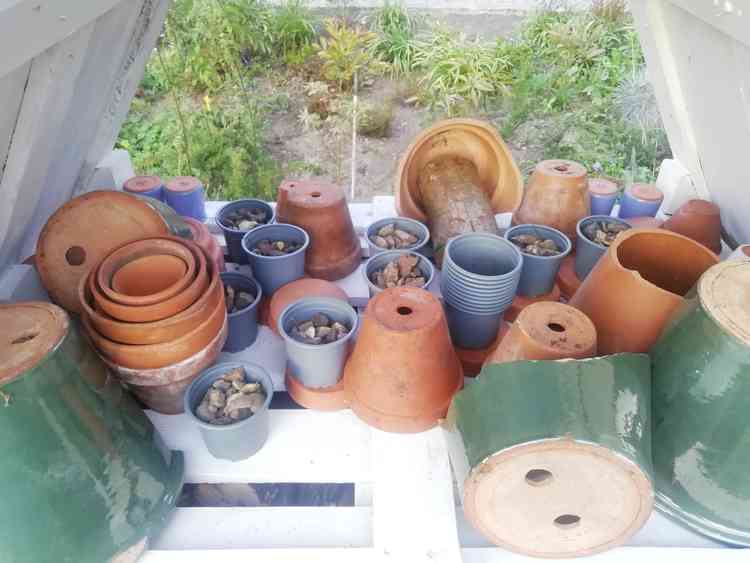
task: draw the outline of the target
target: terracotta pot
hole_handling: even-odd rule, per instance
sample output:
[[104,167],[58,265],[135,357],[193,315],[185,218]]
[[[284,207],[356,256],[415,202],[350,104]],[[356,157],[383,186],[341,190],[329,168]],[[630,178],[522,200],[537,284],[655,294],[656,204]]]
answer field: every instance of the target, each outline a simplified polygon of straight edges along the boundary
[[349,402],[343,379],[333,386],[318,388],[311,388],[305,386],[287,370],[285,377],[285,386],[288,393],[293,400],[299,405],[311,410],[324,411],[328,412],[342,410],[348,408]]
[[631,227],[636,228],[645,228],[654,229],[661,228],[664,222],[663,220],[654,217],[648,216],[640,216],[638,217],[631,217],[626,219],[626,221]]
[[692,288],[703,272],[718,261],[716,255],[702,245],[684,236],[661,229],[630,229],[620,234],[591,272],[569,303],[590,317],[597,329],[599,354],[610,354],[621,352],[647,352],[657,339],[668,320],[685,301],[683,296]]
[[513,225],[528,223],[547,225],[565,233],[572,241],[576,239],[576,225],[579,220],[591,214],[586,169],[579,163],[567,160],[546,160],[538,163],[527,184],[522,204],[514,214],[512,221]]
[[197,325],[188,333],[174,340],[157,344],[139,345],[120,344],[110,340],[98,333],[88,318],[84,315],[83,320],[89,335],[98,351],[112,363],[116,365],[137,370],[163,368],[180,362],[188,358],[207,346],[216,336],[226,322],[227,315],[222,290],[222,296],[205,321]]
[[79,294],[82,305],[82,313],[99,333],[110,340],[125,344],[141,345],[162,343],[174,340],[188,333],[196,326],[205,321],[223,296],[223,289],[218,273],[215,268],[211,266],[211,280],[207,290],[189,307],[176,315],[159,321],[139,323],[120,322],[95,310],[93,298],[90,292],[87,279],[82,279],[79,285]]
[[141,240],[125,244],[107,255],[98,266],[96,274],[98,287],[107,298],[125,305],[148,305],[161,302],[178,294],[190,284],[196,275],[196,260],[190,248],[186,247],[181,239],[154,238]]
[[165,236],[169,234],[169,227],[164,218],[150,205],[136,196],[116,191],[94,191],[72,199],[56,211],[48,220],[39,236],[36,251],[36,266],[43,284],[54,301],[69,311],[80,312],[77,289],[79,280],[110,251],[130,241],[147,237]]
[[521,360],[550,360],[572,358],[580,359],[595,356],[597,351],[596,330],[591,320],[580,311],[568,305],[550,302],[539,302],[526,307],[511,326],[509,332],[498,346],[487,358],[485,364],[507,362]]
[[484,363],[487,358],[503,340],[504,336],[508,333],[510,326],[507,322],[502,322],[496,338],[489,346],[481,349],[470,349],[455,347],[456,353],[462,365],[465,377],[476,377],[480,372]]
[[183,217],[191,232],[193,241],[202,249],[215,265],[220,273],[226,270],[224,255],[220,245],[214,236],[210,232],[206,224],[191,217]]
[[558,302],[561,296],[561,292],[557,283],[549,293],[535,297],[527,297],[519,295],[516,296],[508,309],[504,312],[504,319],[508,322],[514,322],[523,309],[534,303],[543,302]]
[[276,212],[278,222],[293,224],[305,230],[310,235],[310,243],[305,260],[305,271],[312,277],[333,281],[347,276],[359,266],[361,258],[360,240],[355,231],[343,190],[336,185],[302,181],[286,181],[279,187]]
[[575,271],[575,254],[571,254],[564,259],[561,266],[556,279],[556,284],[560,289],[561,296],[566,300],[570,300],[583,282],[578,277]]
[[171,317],[183,311],[193,304],[205,291],[209,283],[206,257],[202,250],[190,241],[182,242],[190,249],[197,261],[196,275],[188,287],[176,295],[159,303],[138,306],[126,305],[112,301],[103,294],[95,280],[95,275],[89,276],[88,281],[89,289],[96,305],[101,311],[120,321],[139,323],[157,321]]
[[278,289],[273,295],[270,301],[269,309],[268,326],[275,332],[279,334],[277,323],[282,311],[290,304],[304,297],[326,297],[337,298],[343,301],[349,302],[348,295],[340,287],[328,281],[309,278],[303,278],[287,284]]
[[407,149],[401,159],[395,179],[396,208],[399,214],[424,223],[428,221],[422,203],[422,196],[419,186],[420,173],[429,163],[449,157],[467,160],[473,163],[477,169],[480,185],[490,199],[494,213],[513,212],[521,202],[523,187],[521,175],[509,150],[495,129],[485,122],[469,119],[450,119],[439,122],[420,133]]
[[453,394],[461,387],[463,380],[462,368],[451,343],[444,312],[438,298],[423,289],[402,287],[384,290],[369,301],[354,350],[345,368],[344,379],[352,410],[365,422],[384,431],[395,432],[421,432],[434,426],[445,414]]
[[663,224],[663,228],[686,236],[702,244],[718,255],[721,251],[721,221],[719,207],[709,201],[698,199],[692,199],[685,203]]

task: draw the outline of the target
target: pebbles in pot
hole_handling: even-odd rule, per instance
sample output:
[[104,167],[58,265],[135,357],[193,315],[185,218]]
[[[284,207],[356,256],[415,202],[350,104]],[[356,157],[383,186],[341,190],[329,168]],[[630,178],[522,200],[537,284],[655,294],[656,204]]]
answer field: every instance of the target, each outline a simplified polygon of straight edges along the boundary
[[229,284],[225,283],[224,282],[225,302],[228,314],[234,313],[243,309],[252,304],[255,299],[255,295],[247,291],[237,290]]
[[396,260],[390,262],[382,269],[375,271],[371,276],[372,283],[381,289],[404,286],[415,287],[424,287],[426,280],[422,272],[418,267],[419,258],[414,255],[405,254],[401,256]]
[[198,418],[207,423],[215,425],[225,425],[249,418],[263,407],[266,397],[263,387],[260,383],[250,383],[246,382],[243,368],[239,367],[232,370],[215,380],[202,399],[195,413]]
[[308,344],[328,344],[339,340],[348,334],[351,329],[344,324],[331,319],[323,313],[316,313],[310,320],[302,322],[292,328],[291,335],[297,341]]
[[259,225],[264,224],[268,221],[268,215],[266,211],[262,209],[248,207],[235,210],[225,216],[220,220],[225,227],[244,231],[248,231],[253,229]]
[[609,247],[619,233],[629,228],[628,226],[617,222],[599,221],[594,221],[584,226],[582,230],[585,236],[590,240],[605,247]]
[[371,236],[371,241],[377,246],[384,249],[402,249],[411,247],[415,245],[419,242],[419,238],[411,233],[397,228],[395,223],[390,223],[380,228],[375,235]]
[[302,247],[302,243],[293,241],[271,240],[261,240],[252,251],[254,254],[262,256],[280,256],[294,252]]
[[553,239],[547,239],[528,234],[523,234],[509,239],[524,253],[537,256],[554,256],[560,254],[561,250]]

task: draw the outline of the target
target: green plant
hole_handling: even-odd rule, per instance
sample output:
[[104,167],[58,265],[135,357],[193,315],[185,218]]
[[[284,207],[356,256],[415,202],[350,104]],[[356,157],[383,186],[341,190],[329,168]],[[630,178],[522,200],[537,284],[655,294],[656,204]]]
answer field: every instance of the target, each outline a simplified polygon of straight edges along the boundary
[[271,23],[271,31],[275,45],[281,52],[284,58],[292,58],[302,53],[310,54],[311,50],[307,49],[312,43],[315,37],[315,29],[313,23],[313,16],[302,0],[286,0],[281,6],[272,12]]
[[368,74],[375,72],[379,66],[373,57],[371,51],[371,46],[375,38],[374,34],[359,26],[351,27],[339,19],[329,18],[325,23],[326,37],[321,37],[319,41],[318,55],[322,62],[322,70],[324,78],[337,86],[341,91],[351,89],[356,73],[361,78]]
[[389,64],[394,75],[404,75],[412,70],[417,49],[415,38],[416,23],[406,8],[400,3],[393,3],[386,1],[384,5],[374,13],[373,26],[376,33],[376,37],[372,45],[373,54],[383,61]]

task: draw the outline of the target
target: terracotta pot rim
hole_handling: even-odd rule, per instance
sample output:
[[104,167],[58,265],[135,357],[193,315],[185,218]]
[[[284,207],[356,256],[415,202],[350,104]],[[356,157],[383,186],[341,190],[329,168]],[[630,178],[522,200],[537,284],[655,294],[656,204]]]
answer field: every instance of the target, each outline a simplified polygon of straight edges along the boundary
[[[254,231],[261,226],[273,224],[276,217],[274,208],[266,201],[256,198],[241,198],[243,199],[234,200],[222,206],[216,214],[215,223],[222,231],[242,234]],[[258,204],[262,207],[267,207],[270,211],[271,215],[266,222],[261,224],[250,230],[245,230],[237,229],[225,226],[221,221],[221,220],[230,207],[234,206],[239,203]]]
[[164,186],[167,191],[172,192],[173,195],[188,195],[198,190],[203,188],[203,184],[198,178],[191,176],[175,176],[168,182]]
[[254,235],[266,228],[271,227],[277,227],[281,226],[291,228],[303,234],[304,238],[304,242],[300,248],[292,252],[278,256],[265,256],[254,254],[253,253],[254,258],[266,261],[272,261],[283,260],[293,256],[295,256],[306,251],[310,244],[310,235],[303,229],[295,225],[284,223],[275,223],[271,224],[267,223],[259,226],[249,231],[238,231],[246,234],[243,236],[241,244],[244,251],[248,254],[252,254],[251,250],[247,249],[246,240],[249,234],[253,234]]
[[504,238],[510,241],[510,235],[513,230],[521,228],[532,228],[537,229],[540,231],[551,231],[562,238],[565,242],[565,249],[559,252],[558,254],[550,256],[541,256],[528,253],[525,252],[519,248],[521,255],[525,257],[527,256],[544,261],[551,260],[557,260],[564,259],[572,250],[572,241],[565,233],[555,228],[540,224],[526,223],[523,223],[514,225],[505,231]]
[[595,196],[606,197],[611,197],[616,196],[619,191],[617,183],[610,179],[599,177],[588,177],[589,193]]
[[255,297],[251,303],[243,308],[231,313],[226,314],[230,319],[246,312],[247,310],[258,306],[263,297],[262,288],[255,278],[236,272],[223,272],[219,275],[222,281],[222,286],[225,277],[237,276],[241,276],[245,279],[252,282],[255,287]]
[[163,186],[162,179],[156,175],[138,175],[130,178],[123,183],[123,190],[133,193],[142,193],[154,190]]
[[663,193],[655,184],[647,183],[632,183],[627,190],[628,194],[635,199],[648,202],[653,202],[662,201],[664,197]]

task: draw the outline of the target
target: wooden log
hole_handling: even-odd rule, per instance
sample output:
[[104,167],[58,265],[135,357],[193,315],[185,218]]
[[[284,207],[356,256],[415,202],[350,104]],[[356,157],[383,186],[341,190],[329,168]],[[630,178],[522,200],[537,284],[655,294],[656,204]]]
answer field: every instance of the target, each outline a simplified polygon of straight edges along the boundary
[[449,239],[461,234],[471,232],[484,232],[499,234],[490,199],[480,185],[479,175],[476,166],[468,160],[455,157],[447,157],[429,162],[421,171],[419,177],[419,187],[425,211],[427,216],[437,264],[441,266],[444,247]]

